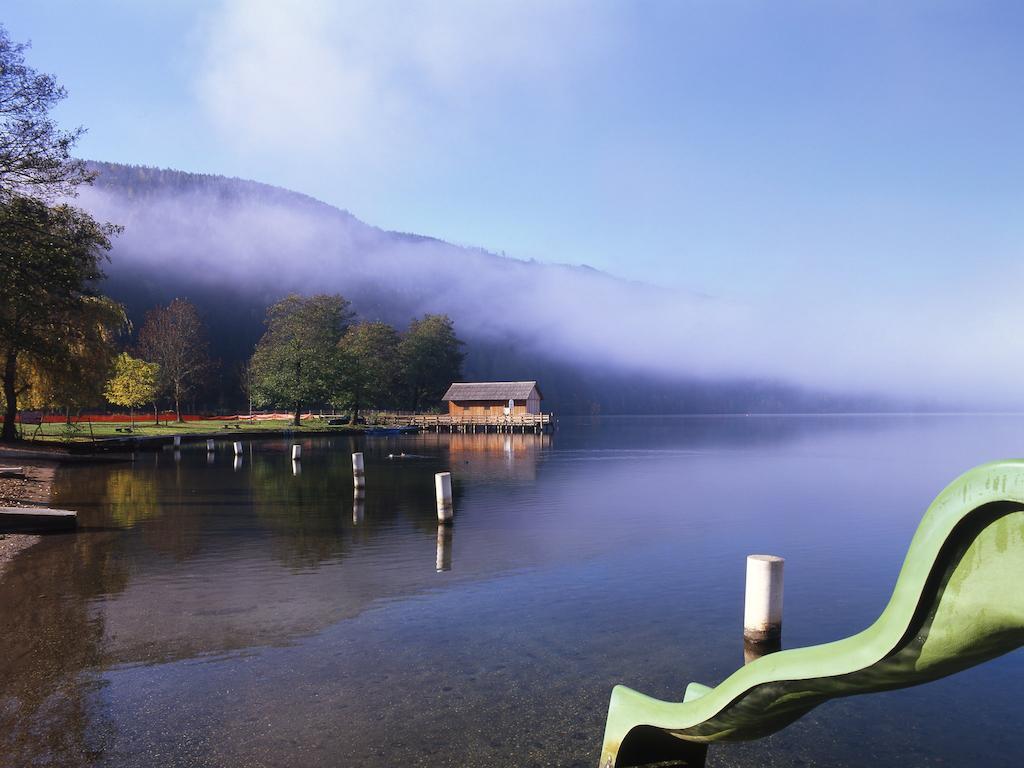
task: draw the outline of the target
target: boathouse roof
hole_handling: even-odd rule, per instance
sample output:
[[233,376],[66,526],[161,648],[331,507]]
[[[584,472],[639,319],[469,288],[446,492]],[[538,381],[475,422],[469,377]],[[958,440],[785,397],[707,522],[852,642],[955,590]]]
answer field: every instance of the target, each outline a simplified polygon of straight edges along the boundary
[[517,381],[515,382],[492,382],[452,383],[442,399],[444,401],[476,401],[527,400],[535,388],[539,397],[541,394],[536,381]]

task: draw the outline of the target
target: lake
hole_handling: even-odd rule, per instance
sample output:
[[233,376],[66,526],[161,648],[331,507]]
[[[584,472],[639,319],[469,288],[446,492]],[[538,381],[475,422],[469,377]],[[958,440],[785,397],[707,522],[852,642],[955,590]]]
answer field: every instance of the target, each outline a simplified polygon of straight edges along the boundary
[[[202,444],[136,456],[136,462],[66,467],[57,472],[51,505],[80,510],[80,533],[52,536],[17,557],[0,583],[0,766],[597,766],[610,689],[619,682],[660,698],[680,700],[689,681],[714,685],[741,665],[745,555],[761,551],[786,557],[784,647],[835,640],[868,626],[885,605],[915,528],[931,499],[960,472],[985,461],[1024,455],[1024,416],[617,417],[562,422],[553,435],[422,435],[397,438],[302,437],[302,465],[293,468],[287,440],[252,441],[238,463],[224,441],[210,457]],[[1019,651],[959,675],[917,688],[831,702],[768,740],[710,748],[708,766],[1018,766],[1024,743],[1019,716],[1024,654]],[[452,470],[456,521],[447,531],[436,526],[433,474]],[[353,500],[351,451],[366,454],[366,499]]]

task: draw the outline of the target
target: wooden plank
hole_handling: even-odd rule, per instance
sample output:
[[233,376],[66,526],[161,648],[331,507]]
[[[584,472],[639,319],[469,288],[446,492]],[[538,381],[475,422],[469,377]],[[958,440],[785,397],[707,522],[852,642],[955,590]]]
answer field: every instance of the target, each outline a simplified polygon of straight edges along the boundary
[[0,532],[12,532],[35,533],[64,530],[74,530],[77,526],[77,512],[65,510],[31,507],[20,508],[16,507],[0,507]]

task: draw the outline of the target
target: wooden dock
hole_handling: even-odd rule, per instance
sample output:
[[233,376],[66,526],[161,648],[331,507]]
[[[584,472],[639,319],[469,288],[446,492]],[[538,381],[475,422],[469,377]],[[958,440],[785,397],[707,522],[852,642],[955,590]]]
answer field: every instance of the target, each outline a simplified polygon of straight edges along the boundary
[[556,422],[553,415],[549,413],[533,414],[513,414],[507,415],[499,413],[491,415],[412,414],[390,416],[388,420],[399,426],[415,426],[424,431],[433,432],[466,433],[483,433],[490,432],[525,433],[532,432],[538,434],[551,430]]
[[34,507],[0,507],[0,533],[39,533],[74,530],[77,526],[77,513],[73,511]]

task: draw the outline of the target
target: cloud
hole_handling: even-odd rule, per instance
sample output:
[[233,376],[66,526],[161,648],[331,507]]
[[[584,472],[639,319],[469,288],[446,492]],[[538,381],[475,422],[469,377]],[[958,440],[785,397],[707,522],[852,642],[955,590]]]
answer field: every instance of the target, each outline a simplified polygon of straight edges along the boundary
[[202,53],[195,88],[206,114],[225,137],[243,149],[317,155],[326,151],[342,152],[351,158],[400,156],[443,132],[472,132],[487,112],[486,104],[499,106],[505,89],[526,88],[535,97],[558,104],[586,63],[599,53],[614,28],[607,8],[580,0],[445,0],[356,0],[345,2],[326,0],[226,0],[203,18],[199,35]]
[[510,344],[562,362],[655,375],[771,379],[832,391],[936,399],[954,406],[1021,407],[1020,382],[1024,377],[1024,336],[1017,332],[1022,314],[1018,295],[1024,268],[978,275],[951,288],[906,295],[809,292],[756,303],[731,301],[616,279],[595,270],[511,259],[430,239],[395,235],[367,225],[351,216],[304,197],[245,182],[222,181],[190,192],[128,197],[103,189],[85,189],[80,202],[97,216],[125,224],[125,233],[116,240],[111,271],[142,268],[143,274],[162,274],[170,262],[190,281],[210,287],[242,288],[272,298],[287,292],[338,292],[355,299],[363,310],[391,307],[398,310],[397,323],[424,312],[448,312],[465,338]]

